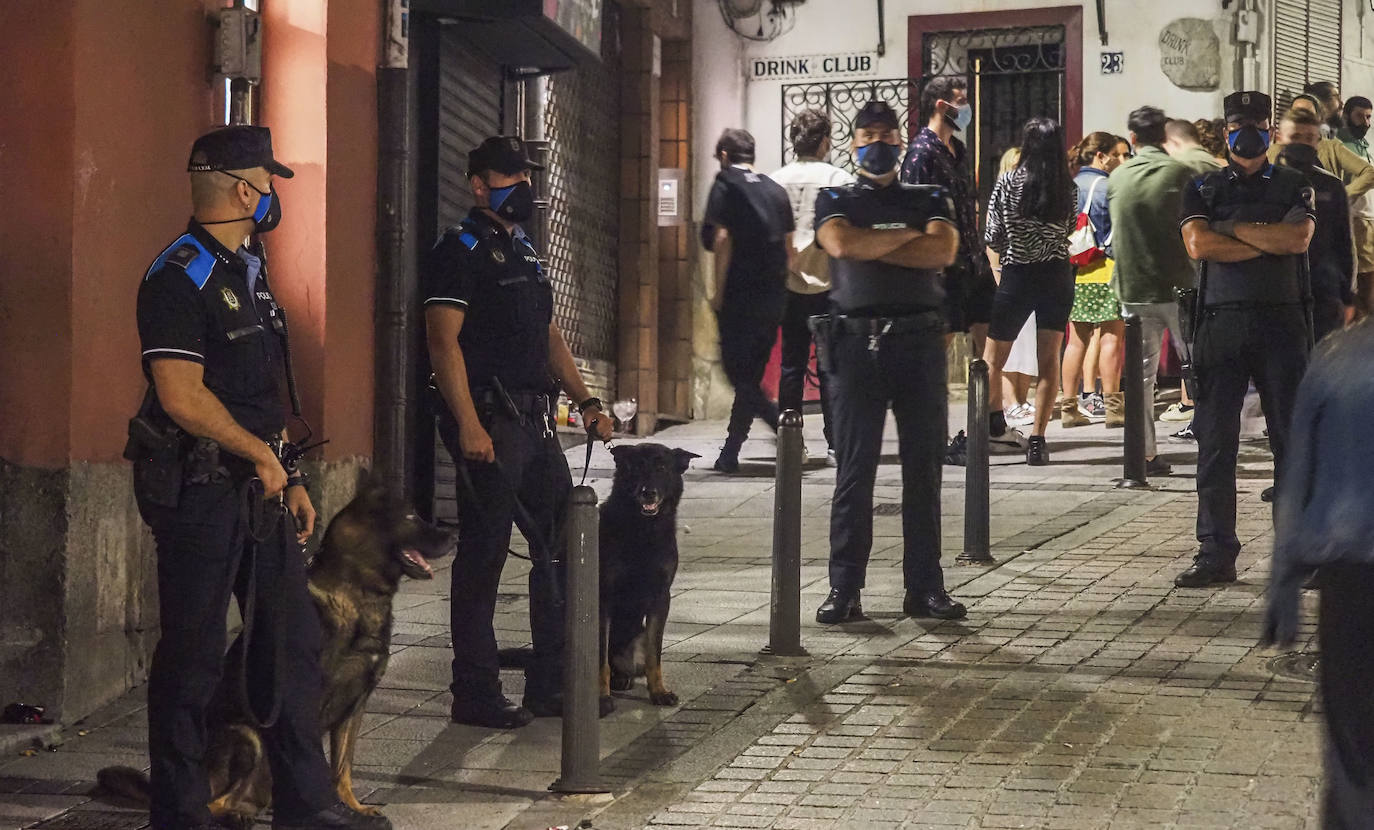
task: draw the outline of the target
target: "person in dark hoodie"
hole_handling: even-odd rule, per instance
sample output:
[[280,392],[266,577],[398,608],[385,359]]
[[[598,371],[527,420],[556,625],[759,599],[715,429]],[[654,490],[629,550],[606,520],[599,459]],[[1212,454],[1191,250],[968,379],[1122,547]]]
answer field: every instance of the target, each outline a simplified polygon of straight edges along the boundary
[[1278,133],[1281,149],[1278,163],[1302,172],[1315,192],[1317,215],[1314,234],[1308,252],[1313,305],[1312,309],[1314,341],[1318,341],[1343,325],[1354,302],[1355,252],[1346,190],[1338,176],[1322,167],[1318,160],[1317,149],[1321,140],[1319,118],[1306,110],[1294,109],[1285,114]]
[[1374,376],[1367,370],[1374,357],[1374,325],[1367,320],[1333,334],[1320,344],[1299,388],[1290,431],[1289,468],[1279,485],[1275,507],[1275,539],[1268,608],[1261,641],[1286,647],[1297,641],[1300,601],[1303,583],[1316,568],[1319,593],[1318,633],[1320,685],[1325,722],[1325,788],[1322,827],[1326,830],[1368,828],[1374,812],[1374,694],[1374,600],[1374,460],[1374,445],[1367,440],[1368,414],[1374,406]]

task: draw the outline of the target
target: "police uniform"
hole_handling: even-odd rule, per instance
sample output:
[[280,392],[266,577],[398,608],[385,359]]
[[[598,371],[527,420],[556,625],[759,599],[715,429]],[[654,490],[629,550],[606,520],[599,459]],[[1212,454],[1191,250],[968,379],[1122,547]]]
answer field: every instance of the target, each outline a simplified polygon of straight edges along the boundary
[[[170,467],[154,460],[140,442],[131,442],[139,507],[157,542],[160,636],[150,667],[148,702],[152,827],[156,830],[209,826],[211,790],[204,768],[207,712],[222,672],[227,604],[235,593],[243,606],[249,592],[257,593],[248,668],[251,700],[258,713],[266,713],[274,696],[282,706],[276,725],[263,731],[272,769],[274,808],[281,821],[312,816],[336,804],[331,775],[322,752],[318,717],[322,679],[319,670],[320,631],[318,618],[308,594],[305,564],[284,511],[265,541],[250,545],[243,509],[244,484],[255,475],[252,462],[225,453],[205,464],[207,444],[180,434],[171,454],[179,456]],[[229,251],[194,219],[185,231],[160,253],[145,274],[137,294],[137,317],[145,373],[152,384],[151,362],[170,358],[203,365],[204,383],[242,428],[268,441],[278,438],[286,425],[279,384],[283,376],[284,317],[272,294],[261,252]],[[260,167],[287,178],[292,172],[272,160],[267,129],[231,126],[200,138],[193,149],[191,170],[238,170]],[[175,427],[151,389],[139,418],[155,431],[176,436]],[[366,819],[371,823],[305,824],[299,826],[389,826],[384,819]],[[274,661],[277,635],[284,637],[282,663]]]
[[[896,421],[902,472],[903,576],[909,612],[925,616],[926,602],[935,594],[951,616],[963,616],[963,609],[945,595],[940,564],[940,494],[947,422],[947,391],[943,276],[938,269],[915,269],[881,262],[832,258],[832,286],[830,319],[816,322],[831,390],[832,428],[838,469],[831,515],[829,572],[832,592],[816,615],[820,623],[838,622],[861,613],[857,596],[864,585],[873,532],[873,493],[889,403]],[[881,187],[862,175],[855,184],[821,190],[815,210],[817,232],[828,222],[842,218],[857,228],[925,228],[933,220],[955,223],[952,203],[943,187],[892,183]],[[864,109],[870,119],[888,121],[891,109],[871,104]]]
[[[447,406],[439,406],[439,435],[460,469],[458,486],[459,540],[452,576],[451,615],[453,649],[452,676],[455,720],[464,711],[496,711],[502,704],[497,646],[493,621],[498,586],[514,522],[528,541],[535,564],[529,575],[530,614],[534,659],[526,671],[524,706],[538,714],[557,714],[561,691],[562,613],[557,604],[553,570],[542,563],[562,559],[563,523],[572,486],[570,471],[553,428],[549,350],[553,305],[552,285],[530,240],[517,225],[510,234],[482,208],[474,208],[460,224],[445,231],[422,265],[426,306],[452,306],[465,312],[458,340],[466,366],[470,392],[483,427],[491,437],[496,458],[494,465],[463,460],[457,423]],[[524,168],[539,169],[519,151],[504,145],[508,138],[489,140],[470,156],[470,170],[496,169],[512,173]],[[528,720],[509,712],[509,720],[487,725],[517,726]]]
[[[1304,255],[1261,255],[1252,259],[1230,263],[1202,261],[1192,357],[1197,399],[1193,425],[1198,444],[1198,511],[1196,531],[1200,546],[1194,565],[1177,577],[1176,584],[1191,587],[1235,580],[1234,564],[1241,546],[1236,534],[1236,468],[1242,407],[1251,379],[1259,391],[1275,463],[1276,488],[1282,491],[1287,433],[1299,384],[1306,366],[1310,340],[1305,302],[1308,292]],[[1228,223],[1300,223],[1316,219],[1313,191],[1301,172],[1265,163],[1255,174],[1248,174],[1233,160],[1227,167],[1195,179],[1183,194],[1181,226],[1202,219],[1213,231],[1226,233]],[[1227,120],[1251,125],[1269,118],[1269,98],[1261,93],[1236,93],[1226,98]]]

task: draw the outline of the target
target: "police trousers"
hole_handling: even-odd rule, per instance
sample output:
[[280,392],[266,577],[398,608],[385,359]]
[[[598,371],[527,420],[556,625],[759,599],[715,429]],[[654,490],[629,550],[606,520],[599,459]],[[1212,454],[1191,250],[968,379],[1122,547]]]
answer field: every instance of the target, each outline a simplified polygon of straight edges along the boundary
[[829,576],[832,588],[846,591],[863,589],[873,540],[873,492],[882,449],[882,439],[889,403],[896,422],[902,486],[903,580],[906,591],[926,591],[944,587],[940,565],[941,521],[940,496],[947,424],[946,356],[943,321],[934,313],[935,324],[929,329],[882,336],[876,350],[871,350],[869,336],[837,331],[830,346],[829,378],[837,475],[831,515]]
[[778,335],[777,319],[744,315],[725,311],[717,313],[722,367],[735,391],[724,452],[736,455],[748,436],[753,421],[756,417],[764,420],[772,430],[776,431],[778,424],[778,407],[766,397],[760,386],[771,351]]
[[1300,382],[1307,364],[1307,337],[1305,315],[1300,307],[1290,306],[1205,309],[1192,351],[1199,383],[1193,426],[1198,446],[1198,509],[1196,531],[1202,557],[1233,564],[1241,548],[1236,532],[1236,470],[1243,403],[1252,378],[1259,393],[1268,429],[1269,444],[1274,457],[1276,491],[1282,493],[1288,431]]
[[[554,577],[544,563],[552,555],[562,562],[565,545],[564,522],[572,487],[571,474],[556,435],[544,435],[543,413],[533,413],[520,420],[502,413],[482,417],[495,449],[495,464],[463,461],[456,421],[445,415],[440,418],[440,436],[456,464],[466,465],[470,489],[460,470],[456,490],[460,526],[451,587],[452,689],[455,698],[492,699],[501,693],[497,642],[493,622],[502,571],[507,557],[513,525],[518,525],[535,561],[528,576],[530,620],[534,659],[526,669],[525,695],[546,699],[560,693],[564,633],[562,611],[556,606]],[[533,524],[517,516],[517,497]]]
[[[801,413],[804,403],[805,383],[810,363],[812,339],[809,323],[810,316],[826,314],[829,309],[828,292],[805,294],[789,291],[781,327],[781,362],[778,395],[778,408],[782,410],[794,410]],[[832,444],[829,406],[826,396],[826,380],[823,373],[818,372],[823,431],[828,446]]]
[[[219,483],[184,485],[177,509],[140,502],[140,510],[156,540],[161,636],[152,658],[148,691],[149,750],[151,761],[151,825],[154,830],[174,830],[211,821],[207,806],[212,796],[204,765],[207,753],[207,716],[220,681],[225,658],[226,616],[231,596],[238,596],[241,611],[248,591],[257,591],[248,667],[250,697],[258,713],[266,714],[274,694],[281,698],[281,712],[275,725],[263,732],[272,772],[274,814],[298,819],[336,803],[331,774],[322,750],[319,711],[323,679],[320,669],[321,631],[317,612],[308,592],[304,558],[294,544],[294,526],[287,515],[288,545],[275,533],[256,547],[256,585],[248,584],[248,560],[242,554],[247,536],[241,517],[238,480]],[[283,636],[285,676],[273,678],[275,637]]]

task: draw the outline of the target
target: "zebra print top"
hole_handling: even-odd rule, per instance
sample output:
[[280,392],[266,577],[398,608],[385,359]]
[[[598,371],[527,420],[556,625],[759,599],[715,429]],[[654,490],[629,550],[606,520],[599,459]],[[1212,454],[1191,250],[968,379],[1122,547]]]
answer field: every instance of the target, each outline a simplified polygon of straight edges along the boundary
[[1024,169],[1019,167],[999,177],[992,192],[987,215],[985,242],[1001,256],[1002,264],[1028,264],[1068,258],[1068,237],[1076,225],[1077,186],[1071,182],[1068,203],[1071,211],[1064,217],[1039,219],[1029,219],[1021,215],[1020,207],[1028,176]]

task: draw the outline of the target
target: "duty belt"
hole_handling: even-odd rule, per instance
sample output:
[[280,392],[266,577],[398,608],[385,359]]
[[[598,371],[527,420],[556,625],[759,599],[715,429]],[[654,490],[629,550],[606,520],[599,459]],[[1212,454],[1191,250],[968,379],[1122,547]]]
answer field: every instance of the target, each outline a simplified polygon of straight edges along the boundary
[[831,316],[836,325],[843,333],[864,335],[874,337],[889,334],[899,334],[926,331],[942,327],[943,321],[938,311],[931,310],[908,315],[894,316],[860,316],[841,314]]
[[[541,415],[549,410],[551,398],[547,393],[514,391],[508,393],[509,400],[514,406],[518,413],[525,415]],[[480,405],[489,406],[501,411],[506,410],[506,403],[499,391],[491,388],[476,391],[473,399]]]

